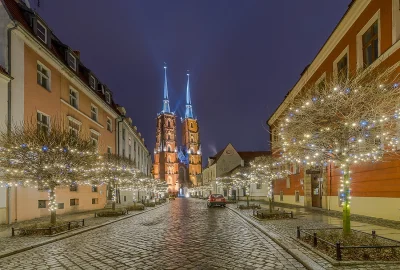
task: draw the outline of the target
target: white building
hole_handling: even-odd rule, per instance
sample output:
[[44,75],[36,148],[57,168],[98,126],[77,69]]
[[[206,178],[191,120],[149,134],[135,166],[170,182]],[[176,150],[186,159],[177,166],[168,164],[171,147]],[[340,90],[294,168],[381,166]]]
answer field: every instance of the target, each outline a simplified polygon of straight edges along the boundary
[[[117,152],[118,155],[126,158],[133,161],[135,163],[135,167],[144,175],[151,177],[151,166],[152,164],[151,155],[144,142],[144,138],[142,138],[141,133],[137,131],[137,127],[133,125],[132,119],[126,116],[126,111],[124,107],[119,107],[118,109],[124,117],[117,119],[117,134],[116,138]],[[119,203],[124,204],[128,204],[134,201],[139,201],[143,200],[147,198],[148,199],[152,196],[150,192],[140,191],[121,191],[119,198]]]
[[264,184],[251,184],[249,190],[245,190],[244,188],[231,188],[229,190],[217,185],[217,178],[225,176],[229,177],[232,172],[241,167],[246,167],[250,166],[250,162],[256,158],[261,156],[270,155],[270,151],[252,151],[238,152],[230,142],[228,145],[214,156],[209,158],[207,167],[203,169],[202,177],[203,179],[203,185],[211,184],[212,188],[212,193],[218,193],[223,194],[225,197],[236,198],[237,195],[241,201],[243,196],[248,195],[253,199],[265,199],[267,196],[267,186]]

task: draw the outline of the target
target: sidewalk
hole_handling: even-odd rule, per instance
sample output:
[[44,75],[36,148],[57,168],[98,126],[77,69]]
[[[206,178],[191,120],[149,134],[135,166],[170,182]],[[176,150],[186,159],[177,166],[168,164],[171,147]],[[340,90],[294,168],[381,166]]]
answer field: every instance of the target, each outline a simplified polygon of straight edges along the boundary
[[[393,240],[400,241],[400,222],[356,215],[352,215],[352,221],[351,223],[352,229],[358,230],[364,232],[371,233],[374,229],[377,235],[388,238]],[[279,208],[289,212],[293,211],[295,218],[299,220],[306,220],[317,224],[322,223],[331,227],[341,227],[342,225],[341,213],[336,211],[330,211],[323,209],[311,209],[299,206],[294,206],[287,204],[279,203],[275,203],[275,209]],[[251,203],[260,204],[262,208],[269,208],[269,206],[266,202],[256,201],[252,201]],[[247,203],[240,200],[239,204],[245,205]]]
[[76,213],[65,214],[57,216],[57,220],[68,221],[85,219],[85,226],[76,230],[66,231],[66,232],[56,236],[11,236],[11,227],[17,228],[21,226],[35,222],[44,222],[49,221],[50,217],[44,217],[32,220],[19,222],[9,225],[0,225],[0,258],[35,247],[62,239],[112,223],[141,214],[166,205],[165,203],[154,207],[148,207],[144,210],[140,211],[130,211],[128,215],[109,217],[94,217],[94,213],[99,211],[98,210]]
[[[261,228],[267,235],[284,248],[288,249],[292,256],[297,256],[297,259],[310,265],[309,269],[372,269],[376,270],[379,269],[383,270],[390,269],[400,269],[399,265],[391,264],[382,264],[363,262],[357,264],[336,266],[324,258],[318,255],[310,249],[306,248],[296,240],[296,230],[297,226],[304,228],[330,228],[334,226],[341,227],[341,219],[327,215],[319,210],[315,211],[307,208],[280,204],[275,204],[275,209],[279,208],[289,212],[293,210],[294,219],[268,220],[259,220],[253,217],[253,210],[249,209],[245,210],[239,210],[236,204],[230,204],[227,206]],[[358,221],[352,221],[353,229],[365,231],[371,233],[374,229],[378,235],[396,240],[400,237],[400,229],[396,229],[388,227],[375,225]],[[262,208],[269,208],[268,203],[259,201],[251,201],[250,203],[260,204]],[[246,205],[246,201],[240,201],[238,205]]]

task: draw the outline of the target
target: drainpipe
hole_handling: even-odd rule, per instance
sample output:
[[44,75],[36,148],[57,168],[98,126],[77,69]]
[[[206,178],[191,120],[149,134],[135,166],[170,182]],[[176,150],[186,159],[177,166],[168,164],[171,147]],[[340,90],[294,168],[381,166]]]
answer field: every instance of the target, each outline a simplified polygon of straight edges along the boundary
[[[11,134],[11,130],[12,122],[11,124],[12,119],[11,114],[11,102],[12,94],[11,96],[12,86],[11,79],[8,83],[8,94],[7,107],[8,111],[7,122],[7,130],[9,137]],[[14,20],[14,26],[10,28],[7,30],[8,46],[8,72],[10,76],[11,77],[12,77],[11,58],[11,32],[15,29],[17,28],[17,24]],[[8,208],[8,224],[11,224],[11,198],[10,194],[11,192],[10,187],[7,188]],[[17,187],[14,188],[17,189]]]
[[[117,137],[117,152],[116,152],[119,157],[120,155],[120,123],[123,122],[126,117],[125,115],[121,115],[120,119],[117,120]],[[118,197],[116,196],[117,201],[120,203],[120,195],[118,191],[117,192],[117,187],[115,187],[115,191],[117,196],[118,193]]]

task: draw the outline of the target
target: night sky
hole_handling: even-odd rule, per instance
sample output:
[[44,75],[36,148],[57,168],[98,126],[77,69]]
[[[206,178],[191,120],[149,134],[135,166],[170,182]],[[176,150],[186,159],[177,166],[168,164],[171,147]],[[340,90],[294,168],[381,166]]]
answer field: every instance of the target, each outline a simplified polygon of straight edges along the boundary
[[[171,110],[184,117],[185,99],[186,70],[190,69],[193,110],[199,121],[203,154],[203,164],[211,156],[231,142],[238,151],[268,150],[269,136],[265,122],[277,107],[299,78],[305,66],[311,62],[346,10],[350,0],[196,0],[40,0],[40,7],[36,7],[37,0],[30,0],[31,4],[44,19],[61,40],[75,50],[81,51],[81,59],[113,92],[115,101],[124,106],[144,137],[148,149],[153,152],[155,141],[155,117],[162,107],[163,83],[163,62],[168,64],[169,93]],[[178,139],[182,138],[178,129]]]

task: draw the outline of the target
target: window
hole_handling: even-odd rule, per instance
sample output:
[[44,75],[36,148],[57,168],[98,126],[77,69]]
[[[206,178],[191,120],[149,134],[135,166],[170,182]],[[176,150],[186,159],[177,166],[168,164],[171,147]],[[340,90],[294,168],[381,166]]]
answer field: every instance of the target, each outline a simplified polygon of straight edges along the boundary
[[125,149],[122,149],[122,155],[125,159]]
[[348,70],[347,62],[348,64],[347,54],[346,54],[338,61],[337,66],[337,70],[338,78],[343,79],[347,78]]
[[300,172],[300,167],[298,163],[294,162],[293,164],[292,162],[292,174],[299,174]]
[[36,33],[38,38],[44,42],[45,43],[47,43],[47,29],[41,22],[37,20],[37,31]]
[[50,90],[50,71],[45,66],[38,62],[37,65],[37,83],[43,87],[48,90]]
[[112,148],[108,146],[107,148],[107,152],[108,154],[112,154]]
[[291,185],[290,178],[291,177],[286,177],[286,188],[289,189]]
[[111,119],[107,117],[107,130],[111,132],[112,132],[112,120]]
[[109,92],[106,92],[105,95],[105,99],[108,104],[111,104],[111,96]]
[[68,63],[69,67],[75,71],[76,71],[76,57],[71,54],[73,53],[69,53],[68,56]]
[[366,67],[373,63],[378,57],[378,21],[375,21],[362,36],[362,43],[363,61],[364,67]]
[[69,119],[69,131],[71,135],[77,137],[79,133],[80,129],[80,127],[81,123],[79,121],[75,120],[71,117]]
[[79,199],[70,199],[70,206],[78,206],[79,204]]
[[58,203],[57,205],[57,209],[64,209],[64,203]]
[[98,204],[98,198],[92,198],[92,204]]
[[91,119],[97,122],[98,120],[98,108],[92,104],[91,105]]
[[129,160],[131,160],[131,156],[132,148],[130,144],[129,147],[129,151],[128,156],[129,154]]
[[98,187],[94,185],[92,187],[92,192],[98,192]]
[[125,135],[126,131],[124,127],[122,130],[122,138],[124,141],[126,136]]
[[278,136],[278,132],[277,128],[275,128],[272,133],[273,133],[273,142],[278,142],[279,138]]
[[93,130],[91,130],[91,140],[93,145],[96,146],[98,145],[99,137],[100,134],[97,132]]
[[167,127],[170,127],[170,121],[167,121]]
[[77,192],[78,190],[78,185],[75,183],[71,183],[70,186],[70,191],[73,192]]
[[124,202],[128,201],[127,200],[126,196],[124,196]]
[[94,76],[92,75],[90,75],[89,78],[89,86],[94,90],[96,90],[96,80]]
[[256,183],[256,189],[261,189],[262,187],[262,183]]
[[295,191],[295,202],[299,202],[300,200],[300,195],[299,191]]
[[48,134],[49,130],[50,118],[49,116],[44,114],[40,112],[37,112],[37,126],[38,132],[43,132],[44,134]]
[[193,123],[190,123],[190,128],[193,128]]
[[38,208],[47,208],[47,201],[45,200],[38,200]]
[[78,109],[78,99],[79,95],[78,91],[74,90],[75,89],[70,88],[70,105],[75,108]]

